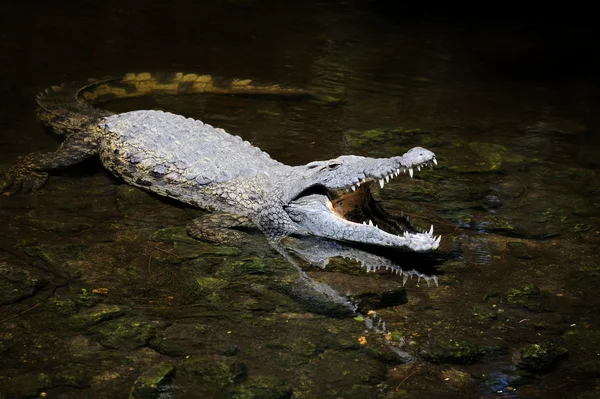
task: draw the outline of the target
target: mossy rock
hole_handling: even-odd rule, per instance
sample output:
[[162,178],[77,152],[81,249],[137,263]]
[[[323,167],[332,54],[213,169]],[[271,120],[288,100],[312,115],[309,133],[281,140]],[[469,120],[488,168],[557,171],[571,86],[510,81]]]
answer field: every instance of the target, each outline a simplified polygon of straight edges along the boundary
[[84,310],[68,318],[68,325],[75,329],[80,329],[89,327],[103,322],[117,318],[123,315],[125,311],[117,305],[109,305],[101,304],[93,308]]
[[202,394],[208,397],[212,397],[222,392],[231,385],[244,381],[247,377],[247,368],[244,363],[218,358],[192,357],[182,362],[177,368],[177,375],[175,380],[175,384],[181,384],[189,387],[189,389]]
[[131,390],[129,398],[132,399],[154,399],[160,397],[160,388],[169,383],[173,376],[175,371],[174,366],[166,362],[162,362],[152,366],[148,369],[144,370],[136,380]]
[[50,297],[44,304],[45,309],[49,310],[49,311],[57,313],[64,316],[69,316],[75,313],[77,308],[75,302],[69,298],[62,300],[56,297]]
[[104,347],[110,349],[132,350],[146,345],[150,339],[154,337],[156,330],[164,328],[164,322],[149,320],[144,319],[140,317],[121,317],[116,319],[110,320],[94,328],[91,332],[92,336]]
[[10,265],[4,262],[0,262],[0,305],[4,305],[16,302],[25,298],[32,296],[46,286],[48,282],[42,275],[33,270],[29,270],[25,267]]
[[496,320],[498,315],[497,310],[489,306],[481,305],[477,305],[472,308],[472,315],[478,322],[483,323],[491,321]]
[[423,354],[423,357],[427,360],[433,363],[440,364],[452,363],[459,364],[471,364],[486,353],[476,345],[467,341],[460,341],[452,339],[440,339],[435,340]]
[[532,284],[529,284],[522,287],[509,289],[503,296],[503,300],[512,306],[524,308],[528,310],[536,312],[549,311],[555,307],[554,298],[547,293],[540,290],[540,288]]
[[536,372],[547,371],[554,367],[558,361],[568,355],[568,350],[564,348],[555,346],[554,343],[546,342],[541,344],[531,344],[520,348],[513,353],[513,363],[520,368]]

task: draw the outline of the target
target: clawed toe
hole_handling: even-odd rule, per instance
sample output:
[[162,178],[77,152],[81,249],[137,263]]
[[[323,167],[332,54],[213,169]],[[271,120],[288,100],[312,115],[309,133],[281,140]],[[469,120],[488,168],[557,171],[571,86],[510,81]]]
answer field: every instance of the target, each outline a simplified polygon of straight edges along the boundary
[[0,193],[7,196],[32,193],[36,191],[44,185],[48,177],[48,174],[44,172],[37,172],[17,167],[13,167],[8,171],[0,182]]

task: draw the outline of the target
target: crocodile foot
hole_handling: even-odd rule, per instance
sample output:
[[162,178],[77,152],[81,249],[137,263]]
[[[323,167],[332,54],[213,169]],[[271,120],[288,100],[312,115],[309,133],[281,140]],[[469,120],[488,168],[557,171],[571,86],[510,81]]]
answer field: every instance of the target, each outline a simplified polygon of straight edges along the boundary
[[0,192],[4,195],[26,194],[32,192],[34,192],[44,185],[48,178],[48,173],[36,171],[32,168],[33,164],[30,155],[26,157],[20,157],[17,161],[15,165],[8,169],[8,170],[0,179]]

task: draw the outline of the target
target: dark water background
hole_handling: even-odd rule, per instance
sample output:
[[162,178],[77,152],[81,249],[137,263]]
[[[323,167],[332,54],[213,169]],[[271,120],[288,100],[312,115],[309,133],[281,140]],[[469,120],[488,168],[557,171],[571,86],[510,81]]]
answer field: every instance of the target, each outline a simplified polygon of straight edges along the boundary
[[[287,84],[345,100],[342,105],[228,96],[151,97],[108,104],[112,111],[159,108],[201,119],[243,137],[284,163],[299,164],[349,153],[368,156],[392,156],[419,144],[435,152],[441,165],[412,179],[397,179],[378,194],[388,209],[406,211],[422,228],[434,224],[443,237],[438,256],[393,255],[403,269],[436,276],[438,283],[411,280],[383,271],[370,273],[352,261],[335,258],[324,270],[305,264],[308,277],[359,304],[360,316],[345,313],[301,284],[298,271],[267,247],[259,234],[242,250],[190,242],[182,231],[186,223],[203,212],[158,199],[118,183],[94,161],[52,176],[43,190],[26,197],[0,197],[0,397],[123,398],[127,397],[336,398],[504,397],[527,398],[600,397],[599,260],[600,225],[599,138],[600,119],[598,29],[585,10],[524,10],[480,10],[470,13],[438,5],[411,7],[390,2],[352,1],[259,2],[245,1],[195,2],[29,2],[4,4],[1,17],[0,170],[6,170],[20,154],[55,150],[58,140],[42,128],[35,116],[35,94],[51,85],[130,72],[173,70]],[[384,332],[372,329],[359,317],[385,320]]]

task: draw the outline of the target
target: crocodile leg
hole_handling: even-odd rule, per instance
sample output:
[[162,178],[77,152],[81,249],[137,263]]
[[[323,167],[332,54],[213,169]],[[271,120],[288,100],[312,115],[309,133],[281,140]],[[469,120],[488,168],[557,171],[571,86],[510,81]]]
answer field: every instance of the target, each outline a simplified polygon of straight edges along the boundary
[[20,193],[26,193],[35,191],[45,184],[48,177],[48,171],[63,168],[80,162],[98,153],[98,145],[97,141],[86,134],[74,134],[67,137],[66,139],[55,152],[41,153],[33,153],[19,158],[14,166],[8,169],[0,181],[0,192],[5,192],[4,195],[12,195]]
[[219,244],[239,244],[246,240],[246,234],[241,231],[233,230],[236,228],[251,228],[255,226],[248,217],[237,215],[233,213],[212,213],[197,218],[191,221],[187,226],[187,232],[193,238],[203,241]]

